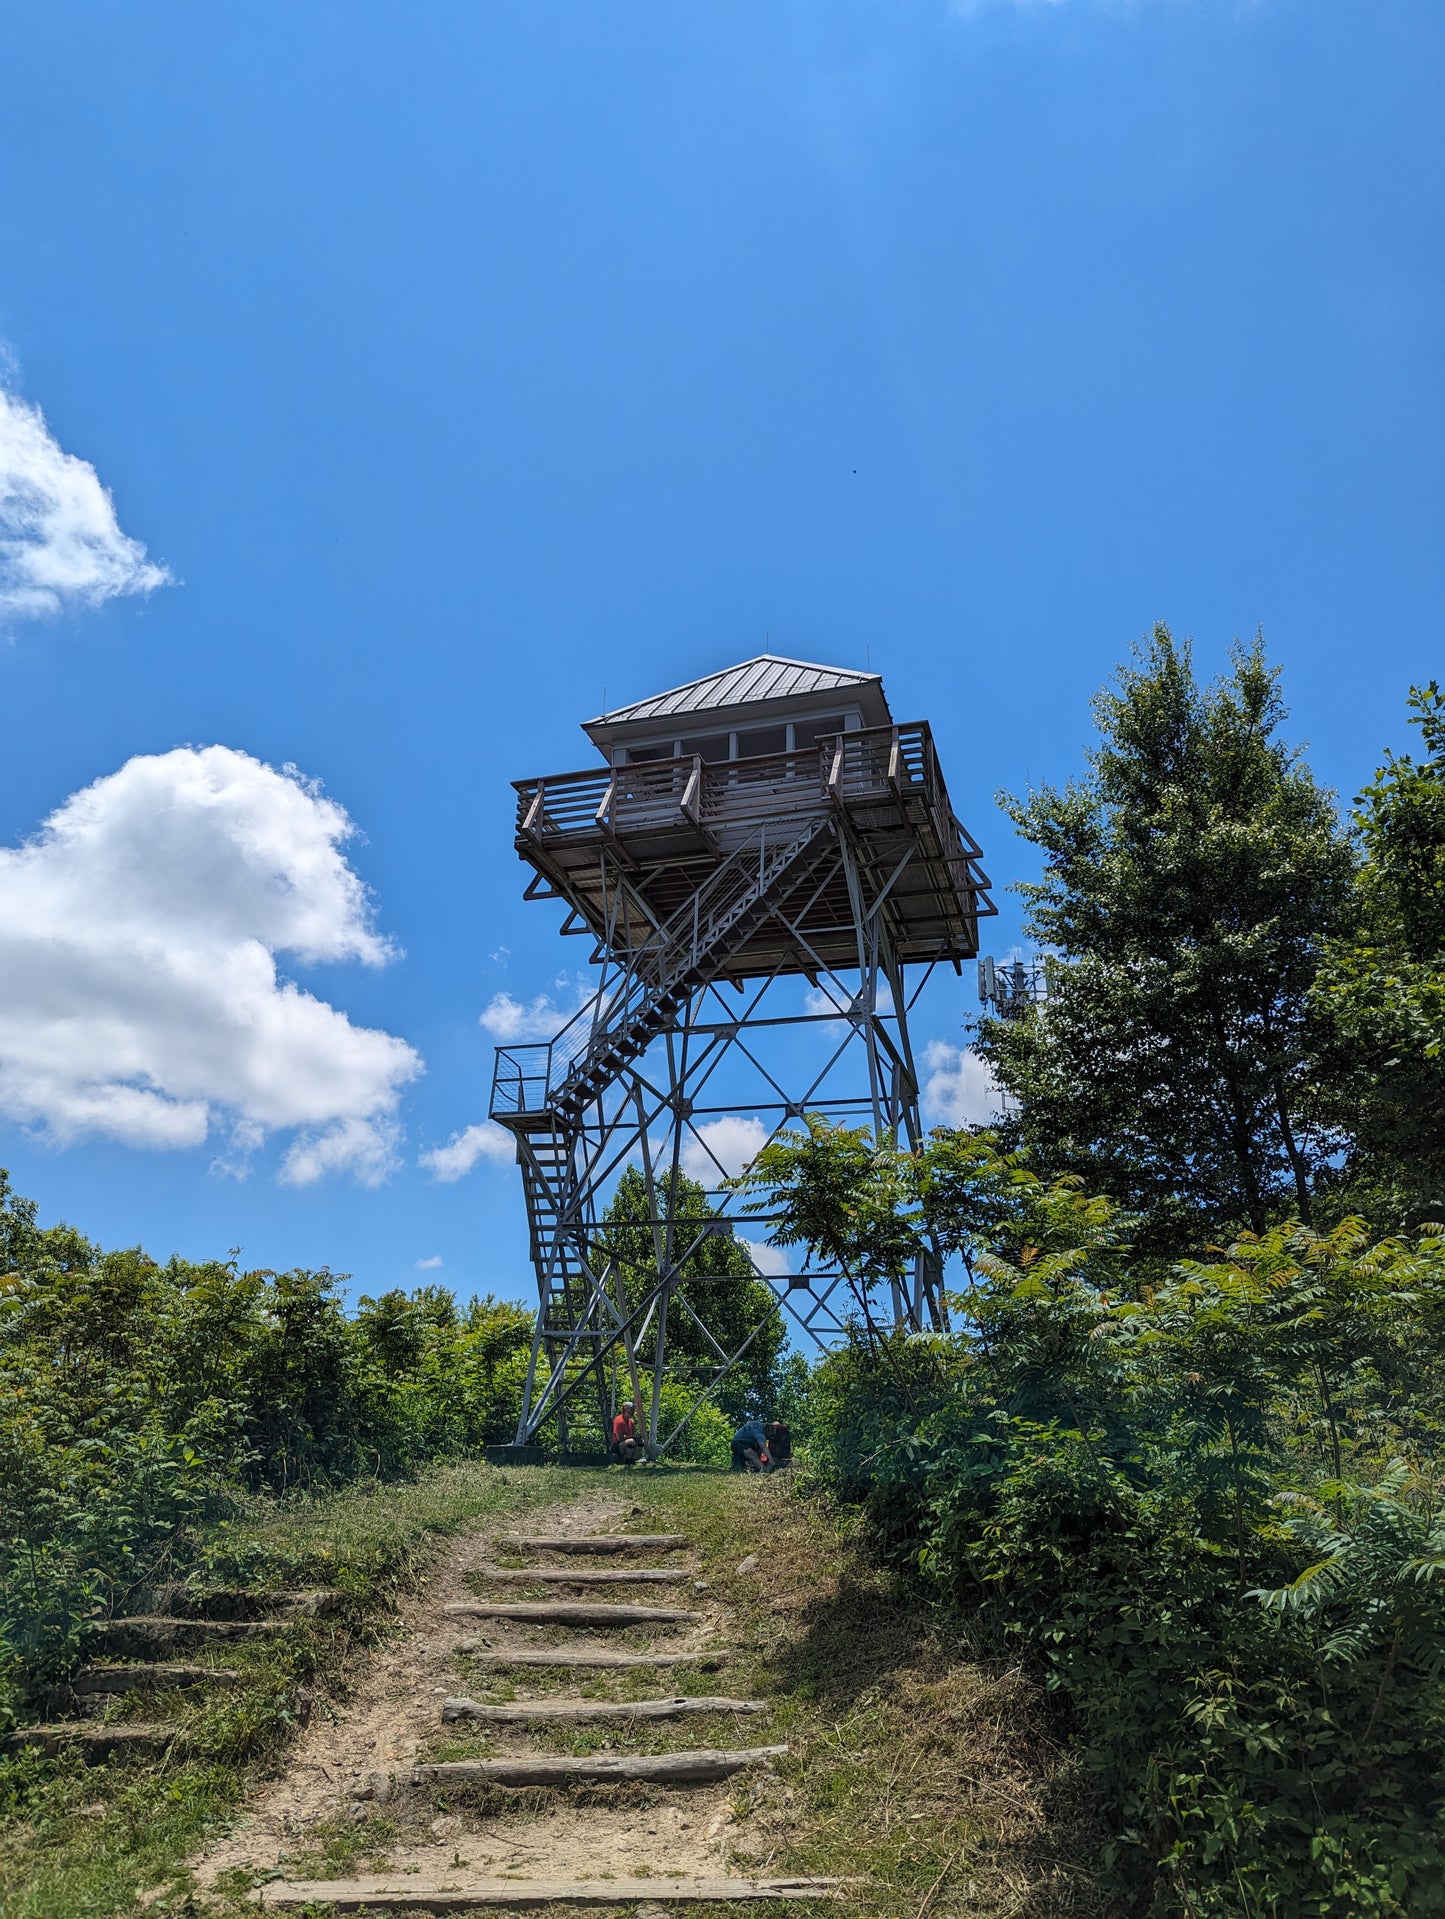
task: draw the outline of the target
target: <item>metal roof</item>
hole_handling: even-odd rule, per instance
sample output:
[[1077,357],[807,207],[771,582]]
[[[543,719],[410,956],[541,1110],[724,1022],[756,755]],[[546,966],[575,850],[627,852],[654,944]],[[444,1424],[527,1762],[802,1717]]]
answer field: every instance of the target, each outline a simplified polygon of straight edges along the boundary
[[810,694],[881,687],[880,675],[791,660],[766,654],[606,714],[584,724],[588,727],[655,720],[670,716]]

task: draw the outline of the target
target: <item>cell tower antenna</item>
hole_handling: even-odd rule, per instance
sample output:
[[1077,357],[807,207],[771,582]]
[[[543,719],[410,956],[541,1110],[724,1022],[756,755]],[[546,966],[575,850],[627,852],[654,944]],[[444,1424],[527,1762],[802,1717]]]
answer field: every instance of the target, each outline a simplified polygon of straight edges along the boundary
[[[907,1014],[929,973],[978,955],[978,918],[994,912],[978,846],[954,814],[927,723],[896,724],[876,675],[760,656],[585,724],[604,765],[517,781],[516,848],[532,874],[526,896],[565,902],[564,929],[593,937],[593,994],[551,1042],[497,1048],[489,1112],[516,1142],[539,1300],[515,1444],[492,1455],[532,1460],[545,1427],[565,1456],[580,1421],[605,1448],[619,1378],[625,1378],[652,1458],[674,1449],[698,1407],[734,1379],[765,1323],[728,1310],[719,1288],[761,1281],[772,1291],[772,1319],[822,1348],[840,1340],[864,1305],[874,1324],[921,1331],[947,1324],[938,1247],[864,1298],[839,1268],[784,1272],[766,1247],[767,1216],[745,1216],[726,1180],[767,1138],[815,1113],[917,1145],[924,1138]],[[604,1217],[624,1170],[646,1203],[620,1234]],[[729,1261],[702,1258],[704,1241],[722,1236],[742,1251]]]

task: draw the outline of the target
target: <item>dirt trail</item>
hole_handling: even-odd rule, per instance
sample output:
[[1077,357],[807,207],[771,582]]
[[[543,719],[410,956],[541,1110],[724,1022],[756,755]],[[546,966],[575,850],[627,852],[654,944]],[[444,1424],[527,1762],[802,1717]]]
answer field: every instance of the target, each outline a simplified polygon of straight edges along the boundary
[[[446,1605],[476,1597],[470,1576],[495,1561],[497,1537],[516,1529],[514,1521],[500,1522],[453,1542],[437,1561],[427,1585],[403,1606],[399,1634],[358,1658],[347,1704],[318,1712],[291,1752],[283,1774],[256,1787],[228,1836],[194,1863],[201,1887],[236,1868],[277,1875],[340,1822],[382,1815],[397,1828],[375,1859],[398,1873],[467,1865],[479,1874],[555,1879],[633,1876],[640,1868],[656,1876],[717,1876],[723,1868],[730,1814],[728,1782],[660,1795],[626,1792],[577,1801],[566,1795],[516,1794],[502,1811],[437,1814],[432,1797],[407,1783],[418,1754],[440,1734],[443,1699],[478,1687],[456,1647],[464,1639],[493,1653],[539,1644],[534,1628],[447,1616]],[[580,1534],[613,1530],[642,1508],[600,1491],[529,1515],[526,1531]],[[677,1652],[716,1645],[724,1613],[689,1584],[678,1588],[678,1603],[704,1612],[699,1624],[657,1640],[657,1651]],[[522,1676],[513,1693],[518,1699],[576,1692],[578,1675],[545,1670]],[[684,1552],[667,1561],[696,1569],[696,1553]],[[668,1692],[665,1670],[649,1693]]]

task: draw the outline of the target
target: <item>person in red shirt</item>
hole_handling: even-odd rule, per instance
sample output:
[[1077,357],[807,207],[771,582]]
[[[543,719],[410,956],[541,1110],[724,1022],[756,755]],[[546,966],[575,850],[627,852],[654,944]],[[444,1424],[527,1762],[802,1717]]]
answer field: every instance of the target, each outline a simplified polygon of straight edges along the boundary
[[644,1454],[644,1447],[637,1437],[635,1425],[635,1403],[629,1400],[624,1403],[612,1421],[612,1450],[615,1456],[625,1464],[631,1466]]

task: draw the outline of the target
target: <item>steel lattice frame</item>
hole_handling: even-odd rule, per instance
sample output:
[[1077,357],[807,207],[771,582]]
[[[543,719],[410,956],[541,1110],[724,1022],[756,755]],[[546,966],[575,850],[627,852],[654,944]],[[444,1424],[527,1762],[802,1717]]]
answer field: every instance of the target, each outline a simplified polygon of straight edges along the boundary
[[[934,967],[913,968],[912,998],[876,907],[866,905],[861,876],[845,845],[839,848],[856,910],[854,929],[861,964],[846,975],[819,962],[812,973],[815,1010],[796,1008],[797,976],[777,970],[733,985],[710,981],[688,996],[673,1025],[635,1064],[625,1065],[571,1126],[516,1134],[529,1195],[546,1193],[555,1205],[558,1227],[545,1270],[516,1443],[531,1442],[544,1421],[593,1385],[605,1420],[609,1357],[621,1357],[636,1397],[647,1397],[647,1444],[652,1457],[665,1453],[686,1425],[660,1430],[669,1314],[685,1312],[714,1351],[712,1376],[700,1383],[688,1418],[744,1357],[758,1329],[731,1352],[719,1344],[677,1283],[702,1236],[695,1221],[673,1219],[669,1199],[683,1165],[711,1160],[710,1199],[722,1218],[755,1227],[767,1220],[738,1214],[735,1196],[716,1188],[728,1174],[703,1131],[710,1120],[755,1113],[774,1134],[815,1111],[916,1145],[922,1139],[918,1082],[908,1031],[908,1012]],[[818,1348],[838,1341],[862,1305],[840,1271],[824,1269],[783,1277],[754,1263],[754,1276],[769,1286],[786,1321]],[[628,1273],[617,1259],[601,1263],[600,1209],[613,1183],[628,1164],[640,1168],[646,1189],[655,1256],[647,1273]],[[882,1323],[916,1329],[943,1323],[938,1261],[920,1262],[910,1287],[894,1285]],[[780,1076],[774,1041],[781,1028],[825,1029],[830,1045],[819,1069],[789,1085]],[[614,994],[630,990],[626,964],[608,956],[593,1000],[595,1020]],[[740,1095],[733,1080],[726,1099],[709,1100],[709,1085],[742,1061],[759,1096]],[[650,1396],[640,1395],[636,1351],[650,1333],[656,1335]],[[774,907],[771,914],[805,947],[799,924]],[[851,1067],[856,1091],[840,1091],[837,1079]]]

